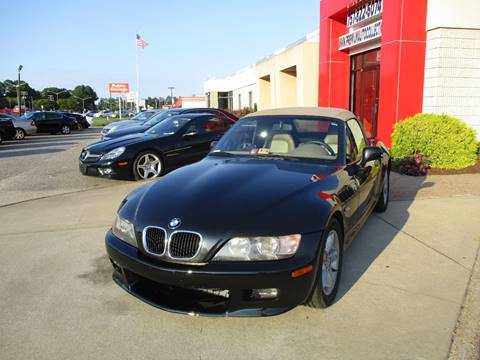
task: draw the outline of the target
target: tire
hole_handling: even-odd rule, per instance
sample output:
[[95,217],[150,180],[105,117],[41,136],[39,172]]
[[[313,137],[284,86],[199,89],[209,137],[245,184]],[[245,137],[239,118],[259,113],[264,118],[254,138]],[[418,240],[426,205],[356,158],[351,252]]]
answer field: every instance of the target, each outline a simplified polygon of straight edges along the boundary
[[162,175],[164,170],[163,167],[163,163],[161,158],[158,154],[153,151],[145,151],[136,156],[132,167],[133,177],[135,181],[142,181],[151,179],[156,178]]
[[385,174],[380,192],[380,196],[375,207],[375,211],[378,212],[384,212],[388,208],[389,198],[389,188],[390,190],[389,181],[389,171],[387,170]]
[[26,136],[26,132],[22,129],[20,128],[16,128],[15,140],[24,140]]
[[3,142],[3,135],[0,131],[0,144],[4,143]]
[[[325,308],[329,306],[334,302],[338,289],[341,277],[343,257],[343,232],[341,226],[335,218],[332,218],[330,222],[326,227],[321,239],[317,268],[317,273],[313,289],[305,305],[315,308]],[[330,273],[336,276],[329,287],[326,279],[332,279],[328,275],[329,271],[326,271],[326,267],[332,270]],[[327,248],[327,240],[331,245],[329,253],[330,257],[326,257],[325,253]],[[331,236],[336,237],[336,247],[331,241],[335,242],[335,238],[330,239]],[[332,251],[335,246],[337,253],[336,257]]]
[[68,125],[62,125],[60,129],[61,134],[66,135],[70,134],[71,132],[71,127]]
[[78,130],[80,130],[84,129],[83,125],[80,123],[78,125]]

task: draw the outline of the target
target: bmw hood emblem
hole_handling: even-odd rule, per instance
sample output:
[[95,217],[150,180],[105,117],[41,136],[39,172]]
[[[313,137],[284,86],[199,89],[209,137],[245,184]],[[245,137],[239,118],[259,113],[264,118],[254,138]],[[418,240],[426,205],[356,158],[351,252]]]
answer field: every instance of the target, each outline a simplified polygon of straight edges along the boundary
[[168,226],[171,229],[175,229],[179,227],[181,223],[181,219],[177,218],[173,218],[173,219],[169,221]]

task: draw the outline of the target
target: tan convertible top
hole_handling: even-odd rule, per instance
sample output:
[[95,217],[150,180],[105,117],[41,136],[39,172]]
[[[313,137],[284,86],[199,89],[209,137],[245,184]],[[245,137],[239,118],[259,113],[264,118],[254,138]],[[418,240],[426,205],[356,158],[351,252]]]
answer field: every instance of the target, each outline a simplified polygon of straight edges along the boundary
[[288,108],[283,108],[264,110],[249,114],[244,117],[263,116],[276,116],[283,115],[306,116],[318,116],[329,117],[341,120],[346,121],[350,119],[355,118],[355,115],[349,111],[339,108],[317,107],[290,107]]

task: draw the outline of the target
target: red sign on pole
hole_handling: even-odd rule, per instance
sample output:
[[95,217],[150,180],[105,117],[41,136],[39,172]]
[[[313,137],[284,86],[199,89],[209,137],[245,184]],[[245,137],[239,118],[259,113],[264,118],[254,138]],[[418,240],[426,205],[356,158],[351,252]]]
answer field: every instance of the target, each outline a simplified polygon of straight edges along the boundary
[[112,93],[128,93],[129,91],[129,84],[127,83],[109,83],[109,92]]

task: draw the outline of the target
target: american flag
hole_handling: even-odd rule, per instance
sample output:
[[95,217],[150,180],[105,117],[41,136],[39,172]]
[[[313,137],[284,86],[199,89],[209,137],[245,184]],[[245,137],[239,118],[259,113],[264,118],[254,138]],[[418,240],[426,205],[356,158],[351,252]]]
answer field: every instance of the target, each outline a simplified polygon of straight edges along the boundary
[[136,41],[137,47],[139,47],[143,49],[147,46],[150,45],[138,34],[136,34]]

